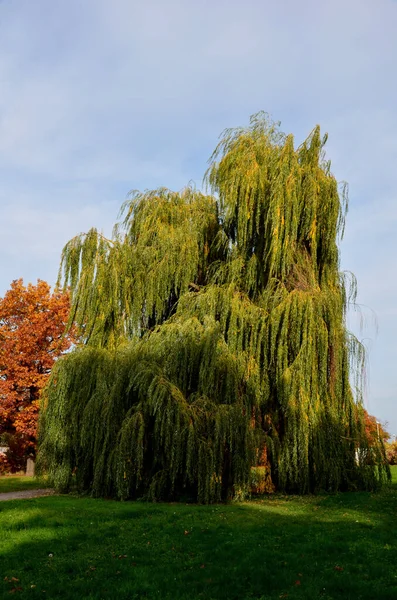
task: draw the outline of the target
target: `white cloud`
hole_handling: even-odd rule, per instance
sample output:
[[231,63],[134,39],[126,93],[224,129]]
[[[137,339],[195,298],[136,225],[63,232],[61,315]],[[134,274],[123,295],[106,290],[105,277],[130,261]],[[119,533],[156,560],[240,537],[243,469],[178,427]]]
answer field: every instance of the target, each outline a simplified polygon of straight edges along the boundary
[[[335,0],[331,3],[312,0],[275,2],[227,0],[188,2],[181,0],[132,0],[73,0],[64,4],[43,0],[0,3],[0,254],[2,261],[0,285],[4,291],[12,279],[23,275],[26,280],[54,279],[62,246],[69,237],[93,225],[110,230],[118,208],[129,189],[164,185],[180,189],[191,177],[200,185],[206,162],[223,128],[246,123],[250,114],[263,108],[282,121],[283,130],[295,132],[298,143],[318,123],[331,135],[328,147],[336,177],[350,181],[351,203],[342,255],[342,267],[352,269],[358,277],[360,302],[371,306],[379,317],[379,335],[373,344],[370,397],[375,401],[374,412],[390,411],[390,400],[397,386],[392,360],[397,322],[394,303],[397,296],[396,257],[397,122],[395,100],[397,92],[397,3],[387,0]],[[392,426],[397,434],[397,417]]]

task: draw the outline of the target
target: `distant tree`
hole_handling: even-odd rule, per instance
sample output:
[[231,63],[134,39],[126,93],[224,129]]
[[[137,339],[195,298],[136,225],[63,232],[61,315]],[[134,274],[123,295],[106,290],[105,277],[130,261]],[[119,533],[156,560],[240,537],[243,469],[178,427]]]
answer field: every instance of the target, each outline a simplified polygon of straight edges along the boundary
[[397,465],[397,439],[395,439],[390,442],[386,442],[386,453],[387,459],[390,465]]
[[385,442],[390,438],[390,434],[386,431],[386,426],[381,423],[375,416],[369,414],[367,410],[364,409],[365,431],[368,441],[370,445],[375,445],[379,439]]
[[14,471],[24,468],[27,456],[35,457],[37,424],[41,392],[47,381],[52,367],[57,358],[70,348],[73,338],[71,331],[65,335],[65,328],[69,315],[69,296],[67,292],[56,291],[52,293],[50,287],[46,282],[39,280],[37,284],[24,286],[23,279],[12,281],[11,287],[0,301],[0,438],[9,448],[8,452],[1,458],[0,469]]
[[363,357],[363,346],[346,330],[345,311],[355,297],[354,278],[340,272],[338,242],[343,232],[347,190],[340,188],[323,153],[326,140],[317,126],[298,148],[292,135],[285,135],[263,113],[252,117],[249,127],[225,131],[211,161],[206,181],[213,194],[208,196],[190,187],[178,193],[165,189],[133,193],[123,207],[123,220],[108,240],[94,229],[71,240],[64,249],[61,275],[72,296],[71,320],[81,326],[85,344],[58,362],[46,391],[46,405],[41,417],[39,461],[57,487],[67,489],[73,481],[90,493],[120,497],[175,498],[188,495],[204,503],[239,495],[248,489],[255,466],[253,487],[297,492],[373,488],[390,475],[382,442],[378,439],[369,452],[360,393],[354,394],[351,386],[352,364],[356,367],[358,390]]

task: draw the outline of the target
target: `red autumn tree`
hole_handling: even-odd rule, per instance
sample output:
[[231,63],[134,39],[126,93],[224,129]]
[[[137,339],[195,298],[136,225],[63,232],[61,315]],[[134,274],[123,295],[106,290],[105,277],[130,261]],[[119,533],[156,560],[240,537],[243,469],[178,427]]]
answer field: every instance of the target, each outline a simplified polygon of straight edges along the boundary
[[0,470],[16,471],[24,467],[28,456],[34,457],[36,449],[36,432],[41,390],[45,385],[55,360],[69,348],[73,341],[73,334],[63,335],[69,314],[69,294],[58,291],[51,292],[50,286],[44,281],[38,280],[37,285],[30,284],[24,287],[23,279],[12,281],[11,288],[0,301],[0,437],[10,449],[1,457]]
[[365,422],[365,426],[366,436],[368,440],[370,446],[373,446],[377,440],[381,439],[385,443],[389,439],[390,435],[376,418],[377,417],[370,415],[364,408]]

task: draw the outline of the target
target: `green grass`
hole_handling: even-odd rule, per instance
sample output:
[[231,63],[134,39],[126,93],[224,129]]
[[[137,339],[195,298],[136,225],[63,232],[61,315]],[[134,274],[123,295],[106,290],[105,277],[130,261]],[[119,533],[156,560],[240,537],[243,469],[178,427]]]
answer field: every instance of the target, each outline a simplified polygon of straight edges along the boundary
[[207,506],[172,504],[123,503],[65,496],[0,503],[0,597],[68,599],[196,599],[306,599],[396,600],[397,596],[397,470],[395,466],[393,486],[377,494],[355,493],[313,497],[294,497],[276,496],[257,501],[238,504]]
[[8,475],[0,477],[0,493],[13,492],[42,488],[45,488],[49,486],[45,479],[41,478],[29,477],[25,476],[13,475]]

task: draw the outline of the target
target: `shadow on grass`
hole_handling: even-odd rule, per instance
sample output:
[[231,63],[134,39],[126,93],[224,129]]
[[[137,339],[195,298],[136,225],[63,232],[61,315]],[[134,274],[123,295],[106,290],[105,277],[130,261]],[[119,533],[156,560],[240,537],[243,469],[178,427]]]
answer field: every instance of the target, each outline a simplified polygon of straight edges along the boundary
[[374,599],[395,600],[397,596],[397,485],[378,494],[363,493],[316,497],[273,497],[259,501],[232,505],[200,506],[195,505],[126,503],[63,496],[5,503],[0,508],[0,546],[2,570],[1,598],[15,593],[19,598],[188,599],[271,599],[275,598]]

